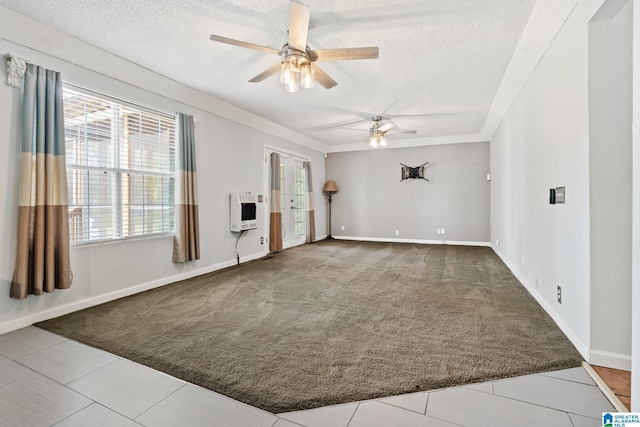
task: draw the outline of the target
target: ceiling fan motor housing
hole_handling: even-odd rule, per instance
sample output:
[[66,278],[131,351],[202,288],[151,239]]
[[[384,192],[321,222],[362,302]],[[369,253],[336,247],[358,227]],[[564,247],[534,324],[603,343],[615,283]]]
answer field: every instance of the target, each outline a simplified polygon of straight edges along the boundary
[[311,61],[308,53],[291,47],[286,43],[281,50],[280,55],[282,59],[281,62],[286,62],[298,68],[302,68],[303,66],[310,65]]

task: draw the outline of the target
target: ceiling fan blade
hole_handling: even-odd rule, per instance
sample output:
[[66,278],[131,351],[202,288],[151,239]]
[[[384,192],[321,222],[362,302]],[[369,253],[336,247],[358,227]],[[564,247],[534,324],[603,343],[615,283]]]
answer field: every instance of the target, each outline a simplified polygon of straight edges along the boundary
[[359,122],[370,122],[372,116],[368,113],[363,113],[352,111],[335,108],[316,107],[316,109],[333,114],[341,114],[358,117],[360,118]]
[[290,3],[289,14],[288,43],[290,47],[305,52],[306,50],[310,16],[310,8],[307,6],[293,1]]
[[417,130],[390,130],[392,131],[388,131],[385,133],[394,134],[416,134],[417,132]]
[[271,54],[279,55],[280,51],[275,49],[259,45],[237,40],[224,37],[216,35],[211,35],[210,40],[223,43],[237,46],[264,52]]
[[375,59],[379,57],[379,47],[362,47],[360,48],[349,48],[329,49],[313,50],[309,51],[309,55],[312,62],[325,61],[353,60],[368,59]]
[[394,127],[394,124],[390,123],[386,123],[378,128],[378,131],[384,133],[388,131]]
[[317,66],[315,64],[311,64],[311,68],[314,70],[315,81],[327,89],[330,89],[338,84],[327,74]]
[[[352,128],[347,128],[347,126],[350,126],[365,122],[367,120],[358,120],[356,121],[348,122],[344,123],[340,123],[328,125],[324,125],[311,128],[306,128],[309,130],[319,130],[328,131],[337,129],[341,128],[348,129],[354,129]],[[362,129],[357,129],[360,130],[364,130]]]
[[427,117],[450,116],[456,116],[465,115],[469,113],[463,112],[459,112],[441,113],[435,112],[437,113],[412,114],[402,114],[398,115],[394,114],[389,114],[389,116],[396,118],[415,118]]
[[270,76],[280,71],[281,67],[281,63],[276,63],[276,64],[249,80],[249,82],[260,82]]

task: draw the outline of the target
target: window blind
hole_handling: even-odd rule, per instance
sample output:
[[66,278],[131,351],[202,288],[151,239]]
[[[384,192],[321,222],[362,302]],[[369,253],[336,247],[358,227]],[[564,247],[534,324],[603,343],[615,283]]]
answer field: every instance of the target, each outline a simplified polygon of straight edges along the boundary
[[63,87],[65,125],[66,154],[69,194],[70,231],[72,243],[92,242],[173,232],[174,220],[175,120],[173,116],[152,112],[128,103],[70,88]]

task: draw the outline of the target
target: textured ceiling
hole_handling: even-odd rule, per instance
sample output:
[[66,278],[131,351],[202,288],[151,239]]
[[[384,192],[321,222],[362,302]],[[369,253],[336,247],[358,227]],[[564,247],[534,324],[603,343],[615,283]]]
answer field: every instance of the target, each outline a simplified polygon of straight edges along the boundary
[[403,0],[399,1],[365,0],[336,1],[300,0],[312,8],[308,44],[310,49],[380,46],[379,59],[318,63],[339,85],[329,90],[319,86],[292,94],[286,93],[276,74],[260,83],[248,83],[249,79],[279,61],[278,56],[209,41],[209,34],[215,34],[279,49],[287,40],[288,0],[250,0],[239,2],[216,0],[47,0],[0,0],[0,5],[62,31],[193,88],[200,90],[332,147],[342,144],[367,144],[371,115],[387,117],[400,129],[417,129],[416,135],[389,135],[389,145],[416,145],[440,137],[478,134],[482,129],[493,101],[536,2],[532,0]]

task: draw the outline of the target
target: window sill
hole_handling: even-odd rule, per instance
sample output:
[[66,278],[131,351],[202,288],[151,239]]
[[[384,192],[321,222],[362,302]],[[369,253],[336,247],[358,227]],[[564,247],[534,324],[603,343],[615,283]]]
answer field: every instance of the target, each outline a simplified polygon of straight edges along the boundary
[[96,246],[100,246],[116,244],[120,244],[126,242],[146,240],[152,240],[165,238],[169,237],[173,238],[175,233],[171,232],[172,233],[162,233],[150,235],[114,239],[97,241],[93,241],[77,243],[71,243],[71,249],[92,247]]

